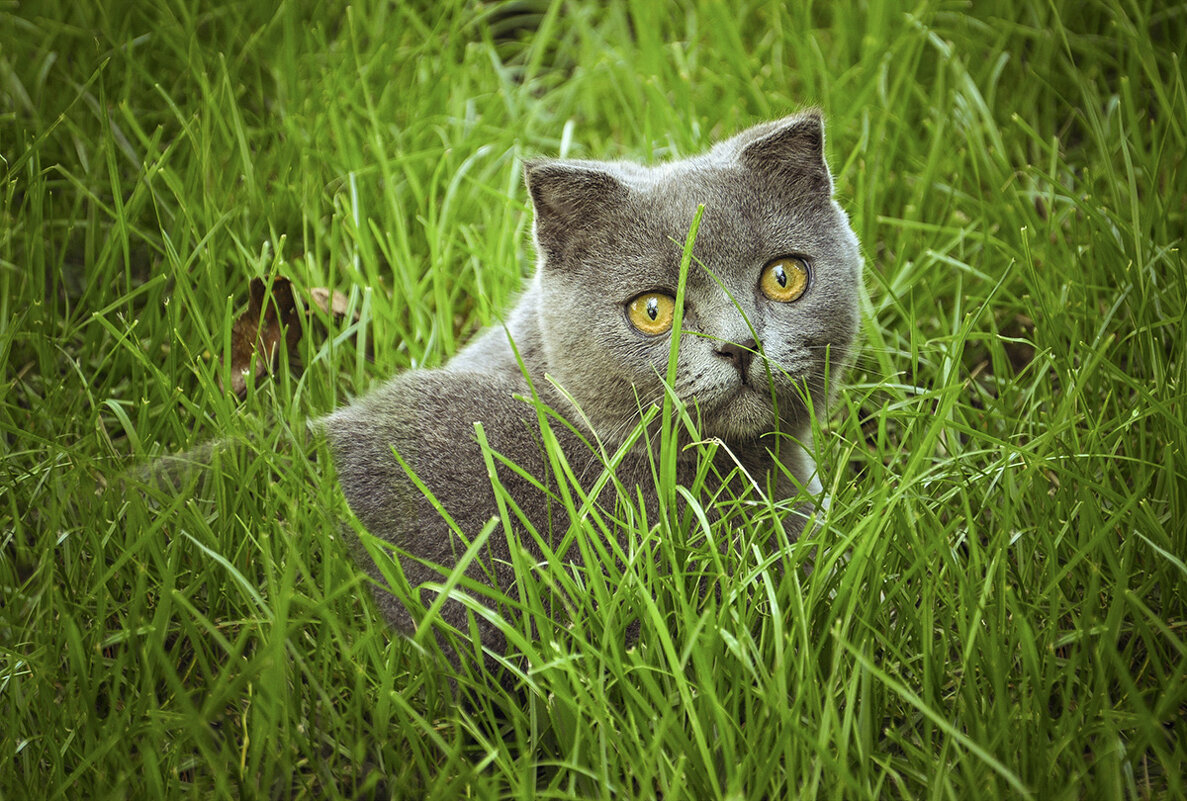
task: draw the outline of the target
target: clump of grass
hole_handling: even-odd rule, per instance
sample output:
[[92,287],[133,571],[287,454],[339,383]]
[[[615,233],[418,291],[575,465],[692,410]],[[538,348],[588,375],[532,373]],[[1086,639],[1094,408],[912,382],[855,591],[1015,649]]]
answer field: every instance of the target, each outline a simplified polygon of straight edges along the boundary
[[[498,796],[1183,798],[1183,717],[1187,702],[1187,438],[1183,255],[1187,99],[1180,54],[1187,51],[1182,7],[1108,1],[1089,6],[995,2],[793,8],[692,1],[673,14],[643,2],[520,5],[354,3],[350,6],[73,3],[44,0],[0,9],[0,448],[0,797],[491,797]],[[813,440],[831,503],[794,553],[813,554],[814,571],[773,571],[761,547],[788,510],[724,505],[708,529],[694,516],[625,520],[640,558],[622,572],[555,575],[582,604],[540,641],[526,693],[507,694],[385,630],[338,534],[345,508],[304,425],[397,369],[438,364],[506,308],[531,264],[519,163],[528,154],[658,159],[693,152],[749,123],[811,103],[824,107],[838,192],[867,251],[864,348],[834,411]],[[305,333],[297,356],[239,400],[219,388],[231,325],[252,276],[344,290],[353,304],[345,321]],[[138,461],[224,436],[242,442],[181,492],[125,492],[117,478]],[[616,635],[629,616],[641,620],[639,646],[628,650]],[[720,591],[702,596],[689,573],[711,576]],[[452,702],[450,678],[465,688],[470,705]]]

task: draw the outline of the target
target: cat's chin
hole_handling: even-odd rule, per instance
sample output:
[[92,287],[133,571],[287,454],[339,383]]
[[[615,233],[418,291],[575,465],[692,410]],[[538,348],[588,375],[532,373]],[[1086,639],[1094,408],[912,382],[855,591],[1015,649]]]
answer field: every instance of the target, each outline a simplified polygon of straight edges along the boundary
[[761,392],[747,385],[742,385],[709,403],[701,403],[701,433],[705,436],[718,438],[728,442],[755,439],[776,430],[778,424],[770,394]]

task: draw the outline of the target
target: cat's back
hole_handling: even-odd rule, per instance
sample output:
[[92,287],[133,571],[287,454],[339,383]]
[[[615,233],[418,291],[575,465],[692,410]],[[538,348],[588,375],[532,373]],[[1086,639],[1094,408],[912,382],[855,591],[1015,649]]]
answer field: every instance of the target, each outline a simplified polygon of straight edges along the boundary
[[[491,451],[496,477],[527,515],[545,527],[552,523],[548,512],[551,471],[530,386],[522,375],[440,369],[406,371],[321,422],[337,468],[338,478],[351,508],[369,532],[426,559],[443,558],[451,548],[442,509],[468,537],[476,534],[497,511],[487,460],[479,443],[475,424],[480,424]],[[569,460],[578,462],[593,455],[581,436],[564,425],[552,425],[553,435]],[[428,498],[409,477],[410,472],[435,498]]]

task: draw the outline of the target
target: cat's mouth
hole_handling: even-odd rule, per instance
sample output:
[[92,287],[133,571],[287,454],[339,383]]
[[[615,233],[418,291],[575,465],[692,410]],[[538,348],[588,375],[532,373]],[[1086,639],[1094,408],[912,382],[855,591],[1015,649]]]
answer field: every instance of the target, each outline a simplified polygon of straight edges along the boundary
[[769,388],[762,392],[755,385],[739,382],[736,386],[726,389],[709,398],[699,397],[696,402],[701,414],[702,434],[727,440],[750,439],[776,430],[777,420]]

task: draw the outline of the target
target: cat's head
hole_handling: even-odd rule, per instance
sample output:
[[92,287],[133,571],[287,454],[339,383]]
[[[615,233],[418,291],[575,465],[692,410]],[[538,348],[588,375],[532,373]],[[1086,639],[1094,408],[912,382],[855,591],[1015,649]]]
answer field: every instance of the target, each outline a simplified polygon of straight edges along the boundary
[[612,441],[631,430],[641,407],[662,398],[682,249],[699,203],[705,206],[687,279],[675,388],[681,398],[700,411],[702,434],[742,443],[776,430],[799,435],[808,421],[804,392],[822,415],[833,384],[850,360],[858,323],[858,289],[862,264],[857,240],[842,209],[832,200],[832,181],[823,153],[823,127],[819,113],[807,112],[746,130],[701,155],[656,166],[586,161],[534,161],[526,165],[525,176],[535,210],[534,234],[540,260],[534,284],[546,371],[575,399],[601,436]]

